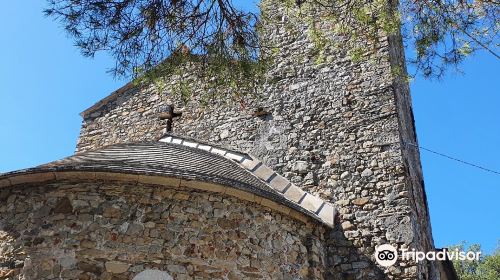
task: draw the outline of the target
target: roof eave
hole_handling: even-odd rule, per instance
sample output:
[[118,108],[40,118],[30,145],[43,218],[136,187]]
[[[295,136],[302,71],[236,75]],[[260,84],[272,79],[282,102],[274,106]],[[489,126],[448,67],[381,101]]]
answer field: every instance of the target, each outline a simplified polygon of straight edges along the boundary
[[137,173],[124,173],[102,169],[80,169],[59,167],[57,168],[33,168],[10,172],[0,175],[0,189],[10,187],[28,184],[53,183],[65,180],[74,180],[83,181],[92,180],[121,181],[134,184],[138,183],[160,185],[171,187],[181,187],[225,194],[231,196],[244,200],[259,204],[291,217],[304,223],[312,226],[319,223],[330,227],[334,226],[326,223],[304,210],[281,201],[274,201],[272,194],[255,193],[253,189],[244,189],[194,178],[187,179],[187,178]]

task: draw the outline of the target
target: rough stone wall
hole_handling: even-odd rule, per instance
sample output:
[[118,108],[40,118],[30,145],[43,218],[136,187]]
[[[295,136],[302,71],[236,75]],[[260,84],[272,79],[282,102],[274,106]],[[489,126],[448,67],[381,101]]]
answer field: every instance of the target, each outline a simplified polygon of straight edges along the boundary
[[132,185],[98,182],[92,183],[62,182],[36,186],[18,186],[2,192],[0,207],[0,279],[130,279],[145,269],[156,269],[168,272],[176,280],[187,279],[323,279],[325,262],[321,229],[313,229],[302,223],[272,212],[265,208],[230,197],[208,193],[166,188],[162,186]]
[[[408,187],[408,197],[414,219],[415,235],[412,247],[422,251],[431,251],[435,249],[432,234],[429,210],[428,208],[422,169],[420,162],[420,156],[418,148],[414,146],[418,144],[410,92],[408,83],[404,77],[400,75],[395,77],[394,83],[396,106],[398,113],[401,148],[406,177],[406,183]],[[401,73],[407,73],[402,42],[400,36],[392,36],[389,38],[390,42],[389,54],[392,67],[396,69],[401,69]],[[422,262],[418,270],[422,279],[439,279],[440,275],[438,266],[434,263]]]
[[[381,37],[374,51],[361,61],[352,60],[346,49],[338,48],[325,51],[325,60],[319,64],[313,55],[314,45],[308,37],[307,25],[298,26],[295,33],[279,24],[268,29],[266,36],[280,48],[276,60],[268,75],[273,79],[262,87],[262,96],[246,100],[244,108],[238,103],[216,103],[201,109],[194,101],[184,105],[168,93],[156,93],[153,87],[139,91],[130,90],[119,98],[85,117],[78,146],[78,152],[114,143],[157,139],[163,134],[164,125],[157,116],[162,105],[173,103],[184,115],[174,121],[174,133],[187,136],[250,153],[261,159],[269,166],[303,188],[333,202],[340,208],[341,227],[331,232],[328,272],[335,277],[363,279],[380,278],[382,268],[374,266],[372,254],[376,245],[385,243],[424,250],[433,250],[433,244],[418,151],[404,144],[416,140],[408,86],[405,80],[395,74],[395,68],[404,73],[404,57],[400,36]],[[433,263],[401,263],[382,272],[390,278],[437,279],[436,270]],[[270,13],[283,14],[278,3],[263,7]],[[269,112],[267,116],[255,117],[252,113],[260,107]],[[327,31],[331,28],[326,20],[320,28]],[[195,80],[192,88],[197,88]]]

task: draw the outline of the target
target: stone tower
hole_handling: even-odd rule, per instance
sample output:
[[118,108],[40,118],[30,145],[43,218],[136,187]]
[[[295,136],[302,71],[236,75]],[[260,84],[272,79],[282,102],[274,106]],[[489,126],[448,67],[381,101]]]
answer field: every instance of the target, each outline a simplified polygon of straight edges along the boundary
[[[82,113],[83,123],[76,153],[97,149],[111,144],[160,139],[164,135],[165,122],[157,116],[165,105],[173,104],[183,115],[174,121],[173,134],[214,144],[251,154],[296,185],[336,205],[340,214],[337,228],[329,232],[326,250],[328,279],[380,279],[387,277],[394,279],[439,279],[439,273],[435,263],[421,262],[417,264],[410,262],[386,269],[376,265],[372,256],[376,245],[387,244],[424,251],[434,250],[429,216],[418,150],[406,143],[417,143],[408,84],[397,69],[405,69],[401,37],[397,35],[382,36],[369,57],[359,61],[352,58],[345,49],[337,48],[325,51],[323,61],[318,63],[310,53],[314,47],[306,23],[297,26],[298,31],[292,32],[279,22],[265,28],[267,38],[280,48],[269,74],[273,81],[263,86],[261,97],[250,98],[243,109],[239,103],[229,104],[216,103],[202,108],[194,101],[184,104],[170,93],[158,92],[153,88],[137,88],[130,84],[118,90]],[[280,1],[264,1],[262,8],[269,14],[284,14]],[[331,32],[329,22],[323,22],[317,26],[326,33]],[[255,114],[258,109],[265,114]]]

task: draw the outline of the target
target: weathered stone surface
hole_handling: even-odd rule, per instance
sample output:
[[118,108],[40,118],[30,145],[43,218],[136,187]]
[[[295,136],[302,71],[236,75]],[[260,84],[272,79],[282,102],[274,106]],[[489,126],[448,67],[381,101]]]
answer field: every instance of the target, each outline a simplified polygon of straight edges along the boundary
[[68,214],[72,213],[73,209],[73,207],[69,198],[65,197],[62,197],[57,203],[53,210],[55,214],[56,213],[64,214]]
[[289,181],[279,175],[276,175],[270,182],[269,184],[276,190],[282,193],[289,184]]
[[322,207],[322,208],[318,215],[321,218],[326,222],[333,226],[334,224],[334,220],[336,215],[336,211],[332,205],[327,203]]
[[[309,219],[305,217],[295,219],[255,203],[219,193],[200,191],[196,188],[159,187],[155,185],[83,182],[63,182],[47,185],[14,187],[10,191],[16,194],[19,204],[11,197],[11,208],[0,207],[0,225],[22,225],[16,234],[11,230],[0,229],[0,263],[12,263],[11,270],[1,272],[9,275],[10,279],[130,279],[138,276],[165,277],[160,279],[245,279],[256,277],[267,279],[281,279],[282,275],[288,275],[293,279],[309,279],[300,271],[311,271],[321,276],[325,270],[323,227],[314,228],[307,225]],[[48,211],[66,203],[65,196],[79,203],[78,211]],[[155,268],[169,274],[172,278],[158,272],[141,272],[149,268]],[[33,214],[42,209],[43,220],[35,219]]]
[[82,248],[91,249],[96,247],[96,242],[95,242],[91,240],[82,240],[80,243],[80,247]]
[[118,274],[126,272],[129,268],[130,266],[131,265],[126,263],[115,261],[109,261],[105,263],[105,267],[107,272],[114,273]]
[[302,199],[300,205],[312,212],[316,212],[321,206],[324,203],[319,197],[308,194]]
[[352,203],[355,205],[362,206],[366,204],[367,202],[368,204],[369,198],[363,197],[365,198],[357,198],[352,200]]
[[[344,46],[346,37],[334,33],[334,23],[322,18],[319,11],[313,15],[315,29],[340,45],[321,52],[322,60],[315,56],[315,43],[309,36],[312,30],[309,22],[303,23],[301,13],[285,15],[285,10],[295,10],[276,0],[264,0],[261,5],[268,15],[277,15],[278,24],[262,29],[268,43],[279,46],[276,60],[269,70],[270,81],[257,90],[260,94],[235,101],[214,102],[206,107],[199,106],[197,98],[202,88],[198,79],[186,75],[185,80],[192,85],[194,97],[186,104],[171,91],[173,81],[167,80],[167,91],[158,92],[153,86],[139,89],[128,86],[102,106],[85,114],[77,149],[81,152],[112,144],[139,141],[155,141],[164,134],[165,123],[157,115],[163,105],[172,104],[184,113],[175,122],[173,132],[251,154],[294,184],[338,205],[340,220],[349,222],[343,231],[333,231],[325,251],[338,257],[336,265],[326,264],[326,273],[332,279],[378,279],[382,273],[390,279],[434,279],[435,264],[405,262],[402,270],[381,271],[375,264],[363,262],[373,257],[368,251],[380,242],[415,246],[425,251],[433,250],[433,246],[418,151],[404,146],[401,141],[416,142],[416,137],[408,85],[404,76],[394,74],[405,68],[401,39],[398,35],[382,36],[372,42],[364,42],[369,50],[361,60],[353,59]],[[170,248],[160,255],[148,254],[150,258],[188,257],[193,259],[201,256],[226,262],[241,258],[242,267],[248,267],[244,252],[256,253],[266,267],[258,273],[251,270],[230,271],[224,277],[235,279],[258,277],[276,279],[315,278],[321,269],[312,269],[305,264],[304,247],[286,248],[299,264],[293,268],[270,248],[272,238],[282,238],[275,229],[265,228],[274,218],[288,228],[291,222],[275,214],[268,217],[259,212],[251,218],[220,201],[208,201],[213,205],[199,204],[200,209],[210,208],[205,213],[217,213],[217,219],[198,220],[190,215],[205,216],[174,209],[150,216],[158,227],[135,231],[133,235],[122,236],[119,225],[143,222],[140,213],[129,215],[130,207],[117,208],[106,204],[92,210],[93,220],[81,224],[76,217],[71,217],[62,236],[91,226],[95,232],[104,231],[109,238],[101,240],[101,245],[119,251],[119,244],[134,244],[138,252],[120,252],[126,255],[143,254],[138,248],[160,236]],[[205,236],[205,226],[216,228],[224,233],[207,230],[226,242],[213,240],[204,244],[191,244],[187,236],[180,239],[181,225],[172,221],[183,221],[182,227]],[[18,216],[9,213],[11,219],[24,220],[37,217],[39,224],[51,215],[44,209],[38,214],[24,210],[17,195],[8,195],[7,205],[17,205]],[[186,270],[190,275],[173,275],[174,279],[195,278],[221,278],[222,265],[215,270],[197,269],[208,264],[198,264]],[[253,225],[258,232],[243,231],[249,238],[240,239],[232,221],[237,219],[244,217],[239,225]],[[170,193],[167,200],[178,206],[193,202],[191,195]],[[267,108],[270,114],[264,118],[252,116],[258,107]],[[281,205],[264,199],[271,210],[279,211]],[[107,251],[84,249],[87,254],[106,255]],[[242,163],[250,170],[260,162],[246,160]],[[299,234],[272,223],[295,239]],[[253,246],[233,249],[234,240]],[[39,244],[63,244],[49,233],[50,241]],[[18,178],[17,182],[31,182],[42,178]],[[321,267],[314,256],[309,261]],[[388,213],[395,218],[389,221],[384,218]],[[398,199],[398,193],[412,197]],[[235,238],[223,239],[225,233]],[[124,197],[135,196],[122,191]],[[148,235],[137,239],[135,234]],[[142,208],[154,207],[154,202]],[[285,20],[294,26],[284,25]],[[202,145],[207,150],[211,145]]]
[[372,170],[367,168],[367,169],[364,170],[361,174],[362,177],[368,177],[372,175],[373,173],[373,171]]
[[142,233],[144,229],[144,225],[137,223],[131,223],[130,225],[129,223],[126,233],[129,235],[137,235]]
[[84,262],[79,262],[77,265],[78,269],[83,271],[84,272],[93,273],[91,274],[100,275],[102,272],[102,267],[92,263]]
[[49,215],[51,208],[48,206],[45,205],[37,209],[37,211],[33,213],[33,218],[38,219],[45,217],[48,215]]
[[256,176],[265,181],[267,181],[271,176],[274,172],[273,170],[264,165],[261,165],[253,172]]
[[304,174],[308,172],[309,170],[309,165],[304,161],[298,161],[294,163],[293,170],[300,174]]
[[220,218],[222,219],[218,219],[218,225],[223,229],[236,229],[238,226],[238,222],[236,221],[224,218]]
[[342,229],[347,230],[349,230],[353,228],[354,227],[352,223],[350,221],[346,221],[341,224]]
[[132,280],[173,280],[173,279],[168,273],[164,271],[148,269],[148,270],[143,271],[135,276]]
[[103,216],[109,218],[120,218],[121,216],[121,210],[118,208],[114,206],[109,206],[104,209]]
[[305,193],[303,190],[298,187],[294,185],[293,185],[289,187],[285,193],[285,197],[297,203],[298,203]]

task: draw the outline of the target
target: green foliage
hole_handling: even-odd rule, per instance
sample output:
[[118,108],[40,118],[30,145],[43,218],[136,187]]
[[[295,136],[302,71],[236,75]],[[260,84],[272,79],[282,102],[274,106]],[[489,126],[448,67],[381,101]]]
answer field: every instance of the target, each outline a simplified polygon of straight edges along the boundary
[[[500,279],[500,242],[499,247],[493,254],[489,255],[483,256],[477,261],[476,260],[470,261],[466,260],[462,261],[457,260],[453,261],[454,267],[460,280],[496,280]],[[467,247],[465,242],[460,244],[449,248],[451,250],[457,249],[460,251],[470,251],[477,252],[481,251],[480,244],[473,244]]]
[[232,101],[241,102],[244,97],[249,94],[253,95],[257,94],[258,87],[263,81],[268,62],[264,60],[256,61],[247,59],[231,60],[223,56],[219,56],[217,52],[209,53],[205,55],[195,55],[188,53],[176,52],[154,68],[149,70],[138,73],[137,78],[133,81],[137,85],[153,85],[156,91],[163,92],[169,92],[180,99],[185,103],[194,100],[198,101],[202,105],[207,105],[211,102],[216,101],[230,102]]
[[[210,99],[239,99],[248,94],[255,94],[257,86],[264,77],[267,68],[280,53],[281,42],[269,42],[267,35],[275,26],[282,26],[285,32],[294,37],[306,36],[314,46],[311,52],[313,61],[317,64],[328,62],[330,58],[327,54],[333,51],[346,51],[354,62],[370,59],[370,55],[388,35],[402,35],[410,50],[408,59],[424,77],[440,77],[449,66],[456,67],[468,56],[479,50],[485,50],[500,59],[497,53],[500,26],[498,18],[500,2],[491,0],[456,1],[452,0],[428,0],[424,1],[402,0],[395,4],[386,0],[262,0],[258,5],[263,7],[260,14],[240,9],[230,0],[116,0],[47,0],[49,4],[44,14],[59,20],[65,29],[85,56],[91,56],[100,51],[107,51],[117,60],[112,72],[116,75],[131,76],[139,82],[152,82],[158,90],[174,90],[186,101],[192,99],[194,91],[200,93],[196,98],[205,104]],[[186,80],[186,71],[195,75],[198,80],[207,82],[209,88],[198,89],[193,87],[193,81]],[[177,85],[167,84],[164,79],[166,75],[175,77]],[[268,12],[265,6],[273,8]],[[277,77],[267,77],[271,81]]]

